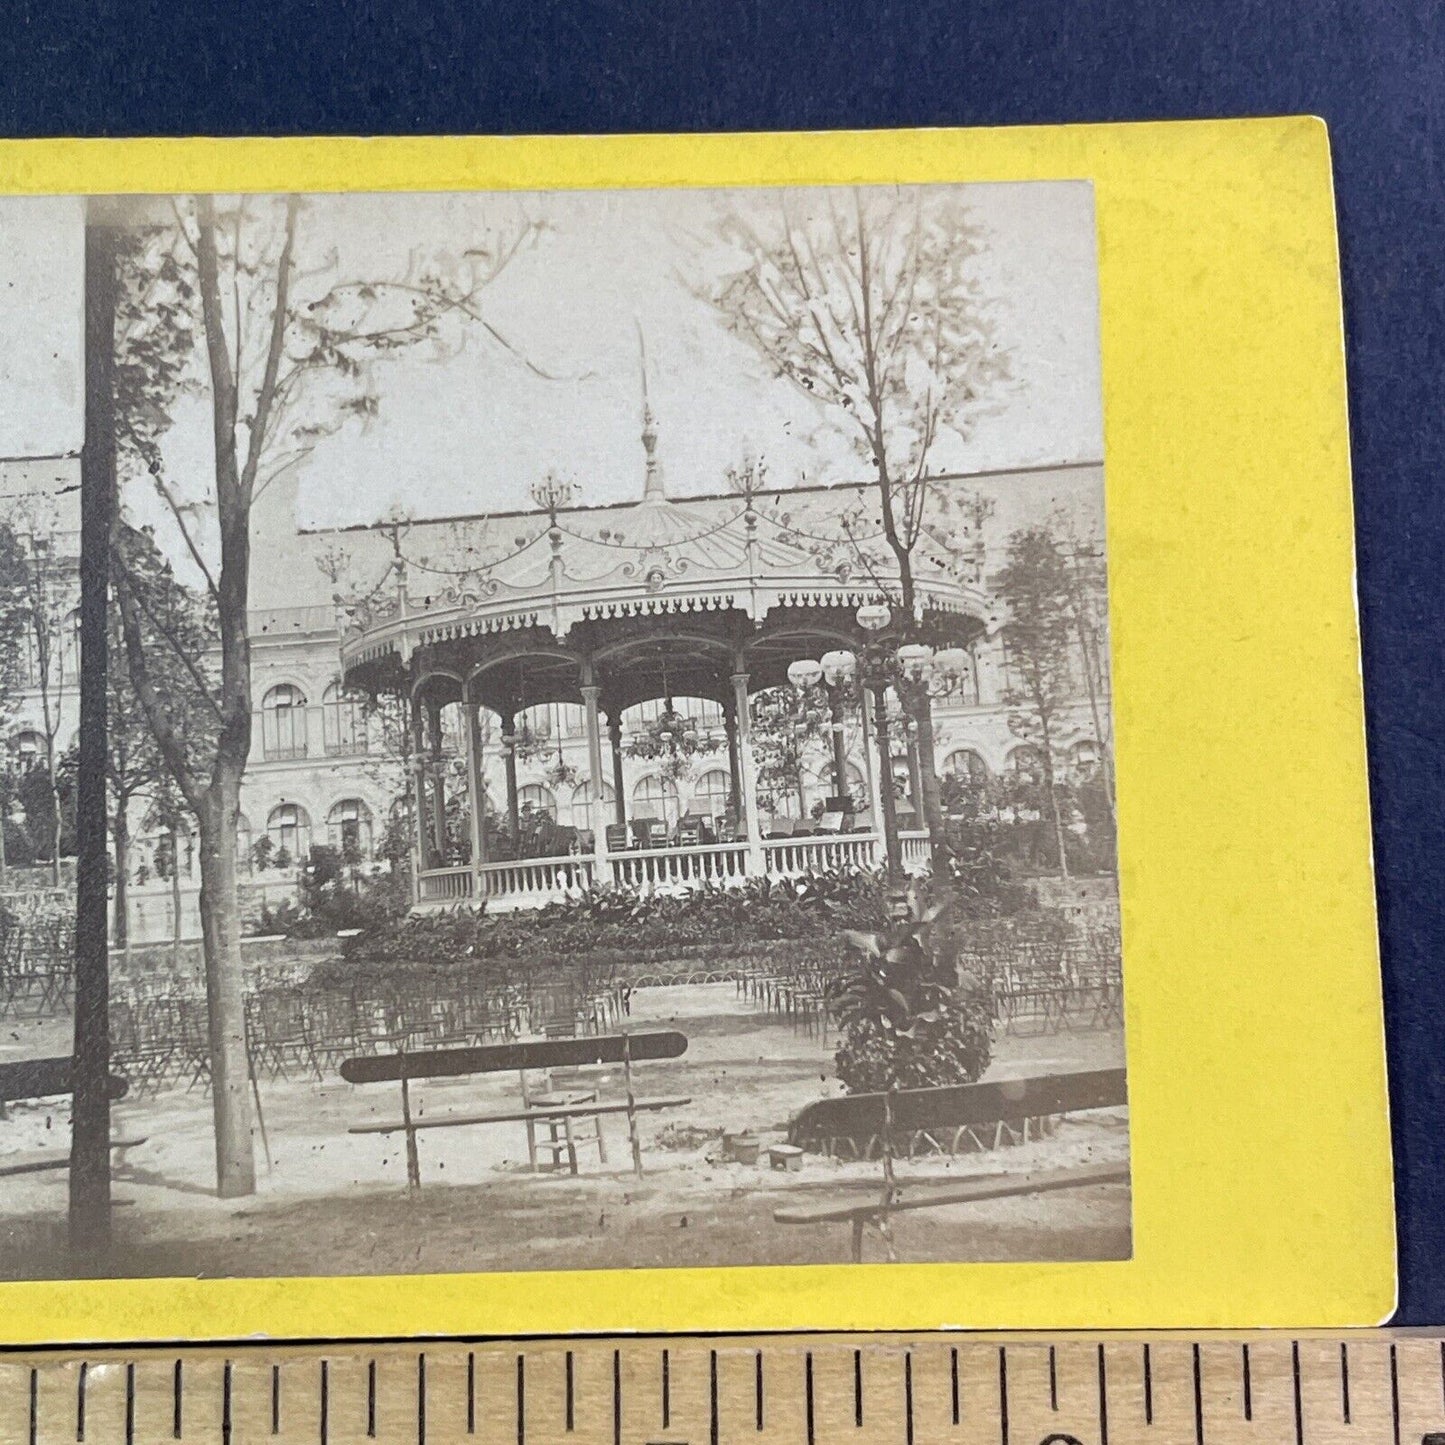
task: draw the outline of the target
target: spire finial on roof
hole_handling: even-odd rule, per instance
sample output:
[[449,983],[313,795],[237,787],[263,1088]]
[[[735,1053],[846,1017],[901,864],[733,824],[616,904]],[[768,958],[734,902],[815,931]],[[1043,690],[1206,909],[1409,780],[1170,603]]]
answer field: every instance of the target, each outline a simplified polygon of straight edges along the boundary
[[657,432],[648,392],[648,370],[644,335],[640,320],[635,318],[639,343],[642,402],[642,438],[645,454],[645,475],[644,500],[656,500],[665,498],[666,492],[656,454]]

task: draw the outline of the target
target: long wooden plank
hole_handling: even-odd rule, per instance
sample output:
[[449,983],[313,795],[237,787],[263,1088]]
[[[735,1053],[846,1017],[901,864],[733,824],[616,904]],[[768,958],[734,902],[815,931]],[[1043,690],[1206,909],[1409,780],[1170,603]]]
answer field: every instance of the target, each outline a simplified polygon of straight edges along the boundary
[[[72,1093],[73,1062],[70,1055],[0,1062],[0,1103],[68,1095]],[[123,1098],[129,1089],[128,1081],[116,1075],[109,1075],[109,1095],[112,1100]]]
[[[1126,1070],[1120,1068],[1038,1076],[935,1088],[898,1091],[892,1095],[893,1129],[898,1132],[931,1128],[959,1127],[1127,1104]],[[819,1100],[805,1107],[789,1124],[789,1143],[802,1145],[832,1138],[868,1138],[882,1133],[885,1117],[885,1094],[869,1093]]]
[[[964,1184],[910,1194],[904,1189],[888,1207],[890,1213],[1117,1183],[1128,1183],[1130,1177],[1127,1165],[1108,1164],[1022,1175],[991,1174]],[[882,1212],[876,1190],[872,1199],[825,1205],[783,1207],[774,1212],[774,1222],[785,1224],[804,1224],[848,1221]]]
[[622,1063],[628,1050],[633,1063],[681,1057],[689,1045],[686,1036],[673,1030],[550,1040],[529,1040],[506,1044],[364,1056],[344,1060],[339,1069],[344,1080],[357,1084],[399,1081],[404,1076],[409,1079],[464,1076],[473,1074]]
[[[625,1101],[604,1103],[580,1104],[547,1109],[526,1109],[477,1115],[414,1119],[410,1127],[415,1131],[478,1124],[517,1122],[545,1122],[550,1119],[578,1118],[628,1112],[629,1104]],[[637,1100],[629,1107],[637,1111],[653,1111],[681,1106],[691,1102],[691,1097],[678,1097]],[[353,1126],[347,1132],[353,1134],[382,1134],[403,1131],[407,1126],[402,1120]]]

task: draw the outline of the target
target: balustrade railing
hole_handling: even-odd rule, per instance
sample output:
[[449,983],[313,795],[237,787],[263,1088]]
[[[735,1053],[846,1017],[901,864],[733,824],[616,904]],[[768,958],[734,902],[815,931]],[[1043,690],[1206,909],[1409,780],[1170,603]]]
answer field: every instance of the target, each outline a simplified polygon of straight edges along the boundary
[[541,904],[560,900],[569,894],[585,890],[592,885],[594,873],[593,859],[588,855],[567,855],[549,858],[534,858],[485,864],[481,867],[482,891],[487,898]]
[[458,866],[424,871],[418,875],[417,884],[418,901],[424,903],[455,903],[471,899],[474,895],[475,875],[469,865]]
[[[419,903],[449,905],[484,897],[500,904],[541,905],[587,889],[596,881],[595,859],[589,853],[488,863],[475,870],[466,865],[425,871],[418,878]],[[632,888],[738,882],[749,876],[749,850],[746,842],[615,851],[606,857],[610,884]],[[872,869],[883,860],[882,841],[875,833],[862,833],[766,839],[761,843],[765,876],[787,877],[848,868]],[[909,832],[900,835],[903,868],[911,873],[925,870],[931,860],[927,833]]]
[[611,853],[608,859],[615,884],[634,887],[663,884],[721,883],[744,878],[747,872],[747,845],[743,843],[701,845]]
[[817,835],[783,839],[763,840],[766,873],[770,876],[795,876],[810,872],[830,871],[845,868],[871,868],[880,856],[879,841],[873,834],[841,834],[837,835]]

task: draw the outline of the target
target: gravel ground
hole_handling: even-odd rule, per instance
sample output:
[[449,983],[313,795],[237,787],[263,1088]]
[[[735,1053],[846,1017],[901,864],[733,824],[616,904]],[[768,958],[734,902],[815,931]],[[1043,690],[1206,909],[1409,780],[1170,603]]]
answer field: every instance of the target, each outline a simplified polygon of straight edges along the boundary
[[[771,1214],[779,1205],[876,1190],[880,1166],[807,1156],[800,1174],[723,1162],[718,1135],[747,1128],[776,1141],[798,1108],[839,1087],[831,1071],[836,1039],[811,1038],[754,1013],[729,984],[643,990],[634,995],[631,1026],[679,1027],[690,1039],[684,1058],[636,1067],[639,1095],[688,1095],[690,1105],[641,1118],[645,1179],[632,1177],[623,1120],[606,1119],[609,1164],[584,1154],[581,1176],[530,1174],[521,1124],[434,1130],[420,1137],[423,1190],[407,1194],[401,1136],[347,1135],[349,1125],[398,1115],[396,1087],[275,1081],[261,1085],[270,1165],[258,1143],[259,1193],[244,1201],[219,1201],[213,1191],[209,1097],[180,1089],[116,1106],[117,1132],[147,1141],[128,1152],[117,1173],[116,1248],[99,1272],[117,1275],[291,1275],[836,1262],[850,1257],[846,1225],[778,1227]],[[1129,1190],[1121,1185],[899,1215],[894,1231],[900,1258],[919,1261],[1121,1258],[1131,1250]],[[900,1166],[900,1178],[926,1181],[1128,1158],[1127,1112],[1120,1110],[1073,1117],[1048,1139],[983,1154],[922,1158]],[[75,1272],[63,1249],[66,1174],[58,1171],[0,1181],[0,1278],[61,1277]],[[1121,1031],[998,1039],[989,1079],[1119,1065],[1124,1061]],[[511,1075],[429,1083],[417,1088],[416,1105],[426,1115],[485,1112],[518,1104],[518,1080]],[[0,1159],[65,1153],[69,1122],[62,1100],[47,1107],[18,1106],[0,1127]],[[65,1051],[65,1021],[8,1025],[0,1039],[0,1058]],[[620,1069],[588,1071],[588,1083],[609,1098],[621,1095]]]

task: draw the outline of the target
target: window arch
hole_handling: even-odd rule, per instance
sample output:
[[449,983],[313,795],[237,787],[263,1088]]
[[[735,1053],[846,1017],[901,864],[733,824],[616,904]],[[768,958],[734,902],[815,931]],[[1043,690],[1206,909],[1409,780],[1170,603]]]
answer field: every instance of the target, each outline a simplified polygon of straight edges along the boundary
[[528,784],[519,788],[517,794],[519,809],[525,810],[530,803],[533,814],[546,813],[555,820],[557,816],[557,807],[555,795],[549,788],[540,784]]
[[[577,785],[571,800],[572,825],[579,829],[590,829],[592,825],[591,813],[592,789],[590,780],[585,779]],[[607,821],[612,821],[615,801],[615,791],[611,785],[603,782],[601,798],[606,806]]]
[[323,743],[325,753],[330,757],[367,754],[369,745],[366,716],[362,699],[346,690],[339,681],[333,681],[324,691],[322,701]]
[[638,819],[651,818],[662,819],[670,829],[677,823],[679,802],[676,784],[656,774],[650,774],[638,780],[633,789],[633,816]]
[[44,735],[32,729],[25,729],[16,733],[10,738],[8,751],[12,770],[22,774],[39,765],[44,763],[46,755],[46,743]]
[[974,785],[982,784],[989,777],[989,771],[986,761],[975,749],[961,748],[950,752],[945,760],[943,770],[945,774]]
[[263,757],[267,760],[284,760],[304,758],[307,754],[306,697],[299,687],[288,683],[272,686],[262,698],[262,716]]
[[1025,744],[1011,750],[1007,760],[1009,771],[1020,780],[1035,784],[1041,783],[1043,779],[1044,758],[1041,749],[1031,744]]
[[1101,771],[1102,758],[1099,744],[1092,739],[1084,739],[1075,744],[1071,750],[1069,759],[1071,770],[1078,781],[1089,781],[1098,776]]
[[689,811],[699,813],[708,818],[716,818],[726,814],[731,800],[732,788],[730,775],[725,769],[714,768],[702,773],[693,786]]
[[327,814],[327,843],[345,856],[352,856],[369,861],[373,852],[373,823],[371,810],[362,799],[353,797],[343,799],[334,804]]
[[284,849],[293,860],[300,861],[310,854],[310,820],[306,810],[298,804],[279,804],[272,810],[267,819],[267,833],[273,843],[275,852],[279,853]]

